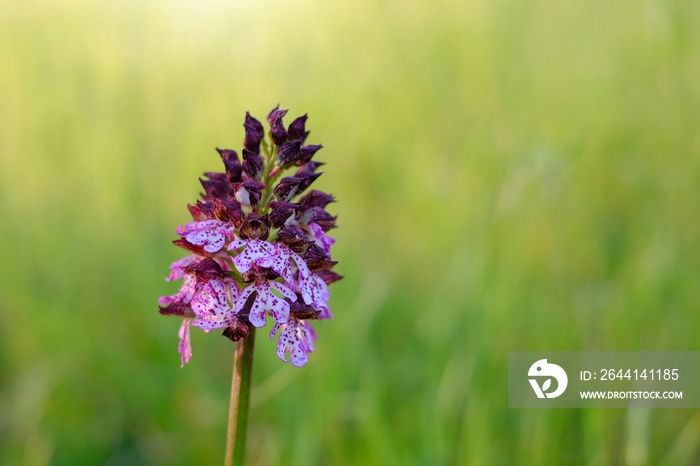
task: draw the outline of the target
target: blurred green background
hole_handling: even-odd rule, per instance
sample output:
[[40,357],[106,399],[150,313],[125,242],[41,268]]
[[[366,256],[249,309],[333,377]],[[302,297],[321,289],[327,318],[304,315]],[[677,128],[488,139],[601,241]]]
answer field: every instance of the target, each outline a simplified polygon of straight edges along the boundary
[[511,350],[699,350],[700,250],[700,3],[689,1],[560,2],[552,0],[255,1],[196,0],[125,2],[5,0],[0,9],[0,405],[0,465],[150,464],[167,465],[221,464],[223,457],[233,344],[214,333],[193,332],[194,359],[182,370],[177,352],[179,320],[157,314],[157,296],[174,292],[178,285],[164,282],[170,262],[185,254],[170,243],[200,189],[197,176],[222,167],[214,146],[241,149],[245,110],[262,119],[277,102],[294,117],[309,112],[310,142],[326,146],[316,157],[328,163],[316,186],[338,197],[331,210],[340,217],[334,254],[345,279],[331,287],[334,320],[317,323],[317,349],[303,370],[281,362],[263,333],[257,342],[248,453],[250,465],[603,465],[700,464],[700,410],[508,410],[506,356]]

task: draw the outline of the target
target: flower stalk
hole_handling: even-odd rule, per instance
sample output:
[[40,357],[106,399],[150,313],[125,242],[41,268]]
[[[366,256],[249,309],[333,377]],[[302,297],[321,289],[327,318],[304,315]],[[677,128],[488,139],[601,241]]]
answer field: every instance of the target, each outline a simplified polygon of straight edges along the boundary
[[225,466],[240,466],[244,464],[244,460],[247,431],[247,423],[249,408],[255,334],[254,328],[249,337],[236,342],[236,348],[234,360],[227,436]]

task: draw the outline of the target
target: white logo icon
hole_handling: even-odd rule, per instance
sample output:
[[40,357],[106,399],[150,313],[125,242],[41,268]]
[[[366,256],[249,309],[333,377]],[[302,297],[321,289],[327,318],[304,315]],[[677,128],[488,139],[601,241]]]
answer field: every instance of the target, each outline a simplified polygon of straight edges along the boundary
[[[540,387],[537,379],[530,378],[529,381],[538,398],[555,398],[561,395],[566,389],[568,382],[568,378],[566,372],[559,366],[555,364],[547,363],[547,359],[542,359],[534,363],[530,368],[528,372],[528,377],[548,377]],[[548,392],[551,386],[552,378],[556,379],[557,383],[556,391]]]

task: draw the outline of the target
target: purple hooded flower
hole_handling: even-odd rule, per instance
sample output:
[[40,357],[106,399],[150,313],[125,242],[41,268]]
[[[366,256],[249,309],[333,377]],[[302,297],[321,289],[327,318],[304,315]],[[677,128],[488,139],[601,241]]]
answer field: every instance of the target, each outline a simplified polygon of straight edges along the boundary
[[289,125],[288,132],[288,138],[291,140],[297,140],[302,138],[305,134],[305,124],[308,118],[307,113],[297,118]]
[[248,149],[243,149],[243,168],[245,172],[250,178],[255,179],[259,179],[262,174],[263,170],[262,160],[258,154]]
[[245,136],[244,144],[245,148],[257,154],[260,152],[260,144],[264,136],[264,129],[261,123],[256,119],[250,116],[250,115],[247,111],[244,124]]
[[278,201],[289,201],[294,197],[300,194],[312,184],[322,173],[314,173],[312,174],[302,174],[295,176],[283,178],[280,182],[274,189],[274,194]]
[[281,166],[287,166],[295,163],[298,159],[300,154],[301,144],[299,141],[294,141],[283,144],[279,147],[276,159],[277,164]]
[[242,176],[243,167],[239,161],[237,153],[235,151],[226,149],[220,149],[216,149],[220,155],[224,164],[226,172],[226,176],[229,182],[233,183],[242,181],[241,174]]
[[275,108],[268,116],[268,121],[271,126],[270,134],[273,141],[275,145],[279,146],[284,143],[287,138],[287,132],[283,124],[282,118],[287,114],[287,110],[282,110]]
[[215,253],[222,249],[226,241],[226,237],[234,235],[234,226],[218,220],[207,220],[192,222],[177,228],[177,233],[190,243],[198,246],[202,246],[205,251],[211,253]]
[[237,201],[246,206],[255,206],[259,203],[264,185],[254,180],[248,180],[241,183],[236,183],[233,185],[234,195]]

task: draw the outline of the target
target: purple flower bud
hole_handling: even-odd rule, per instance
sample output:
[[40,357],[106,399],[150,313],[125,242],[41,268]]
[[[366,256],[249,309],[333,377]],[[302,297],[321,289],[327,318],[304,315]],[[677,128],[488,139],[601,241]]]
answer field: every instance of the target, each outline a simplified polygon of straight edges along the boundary
[[319,270],[315,273],[328,285],[329,285],[343,278],[342,276],[330,270]]
[[237,315],[233,325],[227,328],[223,331],[222,335],[235,342],[248,337],[251,331],[252,325],[246,316],[242,315]]
[[308,118],[307,114],[304,115],[297,118],[289,125],[288,132],[288,138],[291,140],[297,140],[302,138],[305,134],[305,123]]
[[282,201],[288,201],[297,195],[302,193],[306,189],[323,173],[301,174],[297,176],[283,178],[275,188],[274,190],[274,194],[277,200]]
[[168,302],[163,305],[159,304],[159,313],[162,315],[172,315],[180,317],[184,317],[189,314],[194,317],[194,314],[188,304],[181,300],[176,301]]
[[204,180],[200,178],[200,182],[202,185],[208,198],[224,200],[229,199],[233,194],[233,189],[226,176],[226,174],[209,172],[204,174],[210,179]]
[[300,167],[295,174],[295,176],[299,176],[303,174],[311,174],[315,173],[316,169],[321,166],[326,164],[323,162],[316,162],[310,161]]
[[244,143],[245,148],[255,153],[259,153],[260,149],[260,143],[264,136],[264,130],[262,124],[256,119],[250,116],[250,115],[247,111],[244,124],[245,134],[246,132]]
[[226,222],[232,222],[236,227],[240,226],[244,216],[239,202],[234,199],[229,199],[225,201],[214,200],[213,216],[219,220]]
[[264,137],[264,130],[263,126],[260,121],[255,118],[251,116],[249,112],[246,112],[246,116],[245,118],[244,125],[250,126],[253,129],[259,134]]
[[239,231],[240,238],[245,239],[255,239],[266,240],[268,236],[270,224],[267,215],[262,217],[253,212],[248,215],[243,221]]
[[337,217],[333,216],[320,207],[312,207],[297,217],[297,221],[301,224],[307,224],[312,222],[318,224],[323,230],[325,232],[337,227],[336,222]]
[[262,160],[260,156],[256,153],[246,148],[242,150],[243,160],[243,169],[250,178],[259,180],[262,174],[263,168]]
[[313,243],[315,242],[306,236],[301,228],[295,225],[288,225],[290,226],[285,226],[280,229],[277,235],[277,241],[286,245],[293,251],[299,254],[304,254]]
[[219,153],[221,157],[224,162],[238,162],[239,160],[236,151],[228,149],[222,149],[216,148],[217,152]]
[[310,209],[315,207],[320,208],[325,208],[327,204],[335,201],[332,195],[330,195],[318,190],[312,190],[307,194],[300,199],[299,204],[299,212],[304,212]]
[[278,116],[272,121],[270,134],[273,141],[275,145],[279,146],[285,142],[287,138],[287,132],[283,124],[282,117]]
[[242,171],[242,166],[239,161],[238,156],[236,152],[232,150],[222,149],[216,149],[221,156],[222,160],[224,163],[226,171],[226,175],[230,183],[238,182],[242,181],[241,177]]
[[317,319],[321,312],[321,310],[315,309],[310,305],[306,304],[303,300],[298,297],[296,301],[290,303],[290,315],[297,319],[302,320],[313,320]]
[[336,261],[332,261],[322,248],[315,244],[311,245],[302,257],[308,266],[309,269],[313,271],[320,270],[329,270],[338,263]]
[[301,147],[299,155],[295,163],[297,166],[301,166],[310,162],[315,153],[323,147],[322,145],[308,145]]
[[268,123],[272,126],[275,120],[275,119],[284,117],[288,111],[289,110],[281,110],[279,109],[279,105],[278,105],[268,114],[267,119]]
[[214,211],[215,207],[213,203],[209,202],[204,203],[199,200],[197,200],[195,205],[188,204],[188,209],[192,215],[195,221],[200,221],[214,218]]
[[270,224],[275,228],[279,228],[283,226],[287,220],[291,217],[293,218],[295,212],[298,206],[293,203],[281,201],[277,202],[274,201],[270,203],[271,210],[269,214]]
[[295,163],[300,155],[300,150],[301,146],[299,141],[294,141],[288,143],[282,144],[279,148],[277,153],[276,160],[276,164],[283,167]]
[[248,206],[256,206],[260,200],[264,185],[254,180],[248,180],[241,183],[236,183],[233,185],[236,199],[242,204]]
[[223,272],[220,265],[212,258],[206,258],[187,266],[182,267],[182,270],[189,274],[194,275],[197,280],[201,282],[206,282],[213,279],[223,280]]

